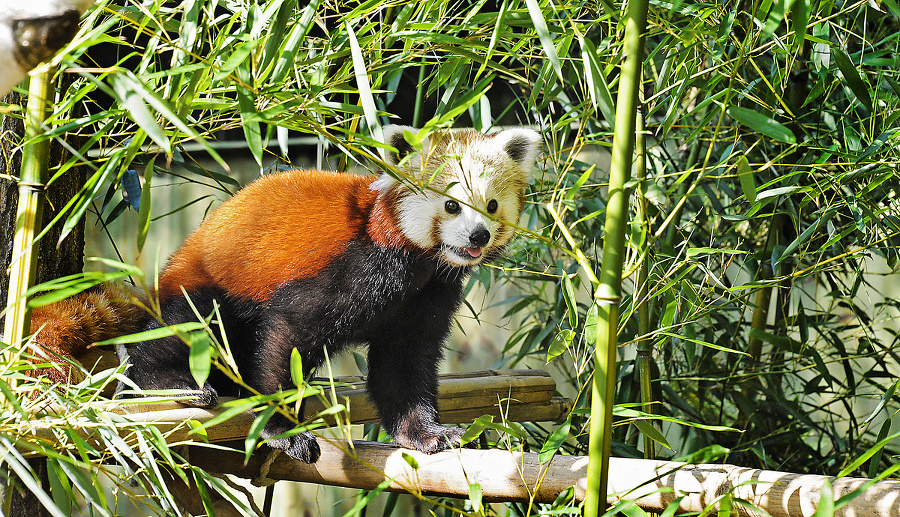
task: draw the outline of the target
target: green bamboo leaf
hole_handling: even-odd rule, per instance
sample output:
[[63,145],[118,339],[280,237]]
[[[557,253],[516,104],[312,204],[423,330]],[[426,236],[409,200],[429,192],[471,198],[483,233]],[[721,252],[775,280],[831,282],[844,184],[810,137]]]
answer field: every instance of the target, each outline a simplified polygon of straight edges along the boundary
[[631,423],[636,426],[641,433],[645,436],[665,447],[672,450],[671,446],[668,442],[663,434],[654,426],[648,421],[639,419],[637,420],[632,420]]
[[154,169],[155,156],[153,156],[146,165],[144,173],[144,180],[141,191],[141,199],[139,207],[138,216],[137,247],[138,251],[142,251],[149,230],[151,211],[151,186]]
[[262,156],[263,152],[262,133],[259,122],[259,115],[256,109],[255,93],[245,86],[250,83],[250,76],[249,71],[242,66],[237,69],[237,73],[241,80],[241,84],[237,84],[235,91],[237,97],[244,134],[250,152],[258,166],[262,168]]
[[705,447],[699,450],[680,457],[673,458],[673,461],[677,461],[692,464],[705,464],[722,462],[730,454],[731,450],[718,444],[714,444]]
[[[867,474],[869,478],[877,478],[881,469],[881,462],[884,451],[884,449],[879,449],[872,457],[869,463],[869,468]],[[891,429],[892,425],[892,418],[888,418],[883,422],[878,435],[876,441],[881,441],[887,436]],[[900,468],[900,465],[894,464],[895,467]],[[894,385],[896,387],[896,381]]]
[[873,109],[872,100],[870,93],[870,88],[860,75],[856,67],[844,50],[833,45],[831,54],[835,61],[850,89],[861,103],[870,111]]
[[787,127],[767,116],[749,109],[735,106],[727,108],[727,112],[730,117],[756,132],[781,142],[789,144],[795,144],[796,140],[795,136]]
[[749,354],[743,351],[722,346],[718,344],[691,338],[684,336],[667,332],[659,332],[662,335],[679,339],[693,343],[719,351],[741,355],[748,356]]
[[551,460],[568,437],[571,427],[571,415],[548,437],[541,450],[538,457],[540,464],[546,464]]
[[[342,517],[351,517],[358,516],[364,508],[366,508],[371,502],[374,499],[392,484],[394,480],[393,478],[388,478],[383,481],[375,488],[366,492],[363,496],[359,498],[353,508],[346,512]],[[385,515],[390,515],[390,512],[385,511]]]
[[675,517],[676,513],[681,513],[680,506],[680,502],[687,496],[679,496],[671,501],[663,512],[658,517]]
[[126,153],[126,149],[118,149],[109,158],[87,181],[77,194],[60,213],[69,212],[60,235],[59,242],[69,235],[77,226],[95,198],[100,194],[102,188],[111,178],[117,174],[122,160]]
[[613,100],[603,71],[603,67],[598,60],[598,53],[596,48],[590,40],[578,37],[582,48],[582,60],[585,70],[585,77],[592,103],[602,114],[604,119],[613,127],[615,120],[615,105]]
[[555,46],[544,17],[543,12],[537,0],[526,0],[527,9],[539,38],[546,57],[551,64],[560,82],[565,82],[562,72],[561,66]]
[[693,259],[699,257],[718,254],[729,255],[741,255],[748,254],[748,251],[723,248],[717,248],[701,247],[699,248],[688,248],[686,255],[686,259]]
[[167,154],[171,154],[171,145],[169,139],[158,123],[156,117],[150,110],[146,100],[151,95],[143,83],[128,71],[121,71],[120,73],[110,74],[109,80],[122,106],[130,118]]
[[419,466],[418,461],[411,455],[404,451],[401,451],[401,455],[405,462],[414,470],[418,470]]
[[716,513],[717,517],[730,517],[733,515],[733,511],[734,497],[732,493],[726,493],[719,497],[719,507]]
[[791,26],[792,26],[794,33],[793,41],[791,46],[794,53],[799,52],[803,44],[806,37],[809,21],[811,9],[809,4],[809,0],[795,0],[792,5],[790,11]]
[[304,385],[304,375],[302,357],[298,350],[295,347],[291,352],[290,364],[292,380],[295,386],[299,388]]
[[819,493],[819,501],[815,512],[811,517],[833,517],[835,512],[834,495],[830,481],[831,480],[826,479]]
[[190,348],[189,353],[189,365],[191,374],[198,386],[202,389],[211,371],[211,357],[212,355],[209,336],[204,332],[194,332],[189,335]]
[[50,514],[56,517],[65,517],[65,515],[54,503],[52,499],[43,489],[40,484],[31,473],[31,469],[25,459],[12,443],[5,437],[0,437],[0,445],[6,450],[1,453],[4,458],[4,463],[13,471],[20,482],[31,492]]
[[469,483],[469,499],[471,502],[474,511],[481,515],[484,511],[482,501],[482,490],[479,483]]
[[245,439],[245,464],[249,461],[250,457],[255,450],[260,440],[262,431],[264,430],[265,426],[278,408],[278,406],[274,404],[268,406],[255,418],[250,427],[247,435]]
[[135,88],[140,98],[171,123],[179,130],[196,142],[220,165],[227,171],[230,171],[230,167],[221,157],[197,131],[194,127],[177,114],[177,110],[173,109],[170,105],[153,91],[147,89],[130,71],[119,69],[114,76],[120,78],[125,87]]
[[592,303],[587,311],[584,328],[584,336],[585,342],[592,347],[596,342],[596,330],[599,314],[599,309],[596,303]]
[[850,475],[859,468],[867,461],[891,442],[900,436],[900,432],[897,432],[885,437],[877,442],[865,452],[857,457],[849,464],[842,469],[835,477],[845,477]]
[[829,221],[838,213],[838,209],[829,209],[820,217],[815,219],[812,224],[808,227],[796,238],[783,249],[780,255],[773,260],[773,265],[777,265],[786,257],[799,248],[800,244],[804,243],[809,240],[814,233],[825,230]]
[[[688,421],[673,417],[648,413],[629,407],[625,407],[625,404],[616,404],[613,409],[613,414],[617,417],[629,420],[624,423],[629,423],[635,419],[641,419],[653,421],[656,420],[675,423],[681,425],[705,430],[721,432],[740,432],[739,429],[723,426],[716,426],[697,423]],[[643,404],[641,403],[627,404],[629,405],[639,407]]]
[[293,27],[289,35],[286,39],[285,44],[278,57],[273,70],[270,81],[274,84],[279,84],[283,82],[295,65],[300,46],[308,34],[313,22],[314,16],[319,6],[323,0],[315,0],[307,5],[301,12],[300,19]]
[[260,42],[259,40],[251,40],[238,42],[234,49],[222,65],[217,70],[212,79],[218,83],[226,78],[239,66],[245,62],[250,54],[256,50]]
[[[493,55],[500,33],[501,27],[503,27],[503,21],[508,9],[508,2],[504,0],[501,5],[498,13],[497,13],[495,25],[490,38],[489,43],[478,71],[474,76],[476,79],[481,76],[491,59]],[[405,10],[414,4],[407,4],[401,12],[400,14],[404,15],[408,18],[409,14],[405,14]],[[397,21],[392,26],[392,28],[397,25]],[[398,19],[401,17],[398,14]]]
[[263,15],[263,20],[272,20],[265,32],[266,43],[261,54],[258,67],[261,72],[258,77],[261,82],[266,80],[274,62],[279,57],[282,44],[285,40],[285,31],[297,5],[295,1],[285,0],[275,0],[266,6]]
[[737,165],[737,173],[745,199],[752,205],[756,200],[757,189],[753,172],[745,155],[741,154],[738,158]]
[[200,322],[188,322],[149,330],[133,334],[118,337],[95,343],[95,346],[111,345],[133,343],[158,339],[178,334],[186,333],[206,328],[205,324]]
[[873,421],[876,416],[881,412],[892,399],[897,389],[900,384],[900,380],[897,380],[889,386],[889,387],[882,396],[878,404],[866,419],[863,421],[862,425],[866,426]]
[[378,134],[380,126],[377,116],[377,112],[374,99],[369,81],[368,74],[365,61],[362,55],[360,47],[349,21],[344,25],[348,36],[357,88],[363,108],[366,123],[370,133],[374,134]]
[[781,336],[759,329],[751,328],[749,334],[751,338],[755,338],[772,345],[782,350],[795,354],[799,354],[803,348],[804,344],[798,341],[785,336]]
[[808,347],[804,351],[804,355],[810,356],[812,357],[817,370],[823,379],[828,385],[830,389],[834,384],[834,380],[826,364],[819,353],[813,347]]
[[461,438],[461,444],[464,445],[478,438],[483,432],[486,429],[493,423],[493,415],[485,415],[475,419],[472,424],[467,427]]
[[560,355],[566,352],[573,341],[576,334],[572,329],[561,329],[555,336],[548,349],[547,358],[547,363],[548,363]]
[[799,186],[790,186],[786,187],[779,187],[765,190],[761,192],[757,193],[757,200],[759,201],[773,197],[790,194],[800,191],[803,188]]
[[258,405],[260,402],[256,397],[245,399],[240,399],[221,405],[228,408],[209,420],[203,423],[197,427],[192,429],[191,434],[201,435],[201,433],[205,434],[206,430],[230,419],[240,414],[248,412]]
[[571,330],[577,328],[578,324],[578,320],[577,303],[575,297],[575,291],[573,283],[571,279],[568,275],[563,275],[562,279],[563,283],[563,295],[568,311],[568,317]]

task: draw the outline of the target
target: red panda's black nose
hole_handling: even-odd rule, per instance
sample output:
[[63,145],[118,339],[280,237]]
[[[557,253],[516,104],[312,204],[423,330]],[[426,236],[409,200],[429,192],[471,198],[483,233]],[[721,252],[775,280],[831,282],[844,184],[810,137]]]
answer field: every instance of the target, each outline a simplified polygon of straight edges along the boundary
[[479,247],[483,247],[490,241],[491,235],[489,231],[483,227],[481,227],[473,231],[469,238],[470,242],[473,246]]

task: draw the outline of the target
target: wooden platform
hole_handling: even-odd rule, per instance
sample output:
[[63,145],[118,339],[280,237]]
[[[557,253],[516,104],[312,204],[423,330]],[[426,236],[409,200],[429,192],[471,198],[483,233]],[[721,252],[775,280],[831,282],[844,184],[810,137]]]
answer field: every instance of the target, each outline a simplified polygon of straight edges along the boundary
[[[446,424],[467,423],[485,414],[512,421],[559,421],[565,419],[571,409],[571,400],[555,396],[555,382],[546,372],[535,370],[489,370],[462,374],[440,375],[438,401],[441,422]],[[208,422],[226,410],[221,406],[209,409],[188,407],[176,402],[144,403],[139,399],[132,399],[123,404],[111,405],[110,410],[126,416],[133,422],[154,423],[165,433],[172,433],[166,438],[171,442],[191,441],[194,437],[184,421]],[[335,390],[333,397],[349,409],[347,416],[352,424],[378,423],[377,412],[366,396],[364,381],[360,376],[335,378],[335,385],[347,384]],[[243,439],[254,417],[253,413],[243,413],[207,429],[207,438],[211,443]],[[306,417],[311,417],[326,408],[326,401],[312,397],[307,402]],[[331,399],[332,395],[326,386],[325,399]],[[223,397],[222,403],[229,401]]]

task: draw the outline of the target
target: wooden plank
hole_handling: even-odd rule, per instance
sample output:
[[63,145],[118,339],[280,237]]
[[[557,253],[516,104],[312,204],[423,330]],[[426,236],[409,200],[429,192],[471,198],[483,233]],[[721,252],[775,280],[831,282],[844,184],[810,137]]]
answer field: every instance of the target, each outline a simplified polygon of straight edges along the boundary
[[[439,379],[438,403],[442,422],[449,424],[470,422],[480,416],[488,414],[516,421],[558,421],[564,419],[571,409],[571,402],[564,398],[554,397],[555,383],[548,373],[534,370],[490,370],[465,374],[442,375]],[[356,424],[378,423],[379,419],[376,410],[367,398],[364,382],[357,377],[335,379],[335,399],[349,408],[349,420]],[[158,415],[141,416],[141,421],[162,421],[172,418],[177,413],[168,413],[186,407],[176,402],[138,403],[129,403],[110,408],[119,413],[130,414],[158,412]],[[328,401],[332,398],[331,389],[325,386],[324,400],[311,396],[307,401],[307,416],[311,417],[329,406]],[[201,418],[211,418],[212,413],[198,413]]]
[[[439,377],[438,402],[442,423],[465,423],[485,414],[500,415],[503,408],[527,406],[538,407],[548,404],[555,393],[556,384],[546,372],[531,370],[490,370],[461,374],[443,375]],[[354,381],[335,389],[334,398],[350,408],[350,420],[354,423],[376,423],[379,419],[375,407],[369,402],[365,389],[365,382],[356,377]],[[326,385],[325,401],[315,398],[307,399],[307,415],[320,412],[330,405],[325,403],[332,398],[330,390]],[[559,412],[551,411],[538,411],[539,419],[528,420],[540,421]],[[551,420],[558,420],[559,416],[553,416]],[[517,415],[525,415],[520,410]],[[346,377],[339,380],[345,383]]]

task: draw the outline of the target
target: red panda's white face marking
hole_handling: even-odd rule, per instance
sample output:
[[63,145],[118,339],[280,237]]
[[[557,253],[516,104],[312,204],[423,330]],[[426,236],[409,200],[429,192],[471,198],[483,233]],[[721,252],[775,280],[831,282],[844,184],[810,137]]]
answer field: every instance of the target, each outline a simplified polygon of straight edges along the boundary
[[395,201],[394,211],[402,233],[417,247],[435,252],[443,263],[459,267],[476,265],[486,258],[496,255],[513,237],[514,229],[509,223],[517,223],[524,199],[524,190],[530,171],[540,150],[540,136],[532,130],[521,128],[511,129],[489,136],[470,129],[457,129],[432,133],[423,141],[420,153],[403,138],[403,130],[415,133],[415,129],[399,126],[389,126],[384,129],[384,141],[397,149],[400,153],[386,152],[386,160],[397,166],[401,172],[415,182],[416,186],[407,186],[385,174],[372,185],[384,196]]

